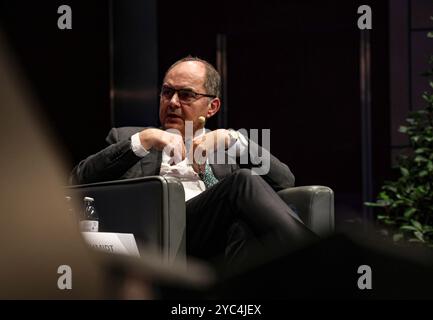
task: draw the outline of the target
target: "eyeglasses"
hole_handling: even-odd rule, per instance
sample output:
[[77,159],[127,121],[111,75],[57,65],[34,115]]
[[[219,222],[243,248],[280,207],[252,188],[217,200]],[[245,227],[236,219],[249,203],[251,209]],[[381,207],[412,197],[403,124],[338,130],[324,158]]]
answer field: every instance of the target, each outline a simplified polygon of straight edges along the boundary
[[193,90],[187,89],[176,89],[166,85],[163,85],[161,91],[161,97],[170,100],[176,92],[181,103],[190,103],[202,97],[205,97],[216,98],[216,96],[212,95],[194,92]]

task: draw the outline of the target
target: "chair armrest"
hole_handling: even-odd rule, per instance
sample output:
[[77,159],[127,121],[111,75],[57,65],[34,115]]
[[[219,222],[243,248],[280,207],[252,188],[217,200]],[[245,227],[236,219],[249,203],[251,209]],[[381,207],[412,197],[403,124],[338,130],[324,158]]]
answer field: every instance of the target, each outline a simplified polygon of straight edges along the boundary
[[66,191],[73,198],[78,200],[85,196],[95,197],[95,206],[99,214],[100,226],[100,232],[118,232],[133,233],[138,242],[144,244],[150,248],[156,248],[162,255],[163,261],[168,263],[185,259],[185,230],[186,226],[184,189],[180,181],[175,178],[167,178],[159,176],[151,176],[141,178],[102,182],[68,187]]
[[313,231],[320,236],[326,236],[331,234],[334,230],[334,195],[331,188],[323,186],[303,186],[290,188],[279,191],[278,194],[287,204],[291,204],[295,206],[301,219],[305,224],[308,227]]

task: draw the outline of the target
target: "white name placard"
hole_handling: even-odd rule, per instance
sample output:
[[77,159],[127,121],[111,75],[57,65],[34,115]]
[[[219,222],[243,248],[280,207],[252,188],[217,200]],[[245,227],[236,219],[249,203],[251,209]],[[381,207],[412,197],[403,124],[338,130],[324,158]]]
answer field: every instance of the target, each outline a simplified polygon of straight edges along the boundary
[[137,245],[133,234],[119,233],[95,232],[82,232],[84,238],[88,244],[96,249],[118,254],[122,254],[134,256],[140,257]]

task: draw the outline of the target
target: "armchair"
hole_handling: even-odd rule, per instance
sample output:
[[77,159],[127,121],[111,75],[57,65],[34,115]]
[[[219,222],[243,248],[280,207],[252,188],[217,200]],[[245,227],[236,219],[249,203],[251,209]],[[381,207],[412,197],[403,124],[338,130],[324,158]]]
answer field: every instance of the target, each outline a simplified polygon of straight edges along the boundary
[[[182,185],[178,179],[158,176],[97,183],[68,187],[69,195],[78,199],[84,196],[94,197],[96,207],[99,212],[100,222],[100,231],[107,232],[118,232],[133,233],[138,242],[153,246],[162,254],[163,261],[170,263],[185,259],[185,211],[184,190]],[[333,192],[330,188],[321,186],[305,186],[285,189],[277,192],[285,202],[295,206],[303,222],[313,231],[320,236],[330,235],[334,229],[334,199]]]
[[67,192],[72,198],[81,199],[85,196],[89,196],[95,198],[95,206],[99,214],[100,223],[99,231],[104,232],[133,233],[138,243],[155,249],[161,253],[163,261],[167,263],[179,262],[185,258],[185,202],[183,186],[178,179],[158,176],[103,182],[68,187]]
[[335,219],[334,214],[334,196],[333,191],[331,188],[323,186],[302,186],[298,187],[288,188],[278,192],[278,195],[288,204],[294,205],[303,223],[319,236],[324,237],[331,235],[334,231],[334,223]]

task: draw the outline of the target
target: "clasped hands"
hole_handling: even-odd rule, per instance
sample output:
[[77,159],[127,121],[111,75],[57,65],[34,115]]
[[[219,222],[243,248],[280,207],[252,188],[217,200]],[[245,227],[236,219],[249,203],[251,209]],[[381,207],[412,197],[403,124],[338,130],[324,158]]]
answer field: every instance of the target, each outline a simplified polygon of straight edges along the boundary
[[176,164],[188,157],[188,163],[191,163],[195,172],[200,173],[204,172],[207,156],[220,148],[224,148],[225,150],[229,147],[230,139],[229,131],[225,129],[219,129],[211,131],[193,139],[191,143],[192,143],[193,152],[187,152],[184,137],[180,134],[153,128],[143,130],[139,133],[140,141],[143,147],[147,150],[154,149],[167,152],[172,158],[170,164]]

